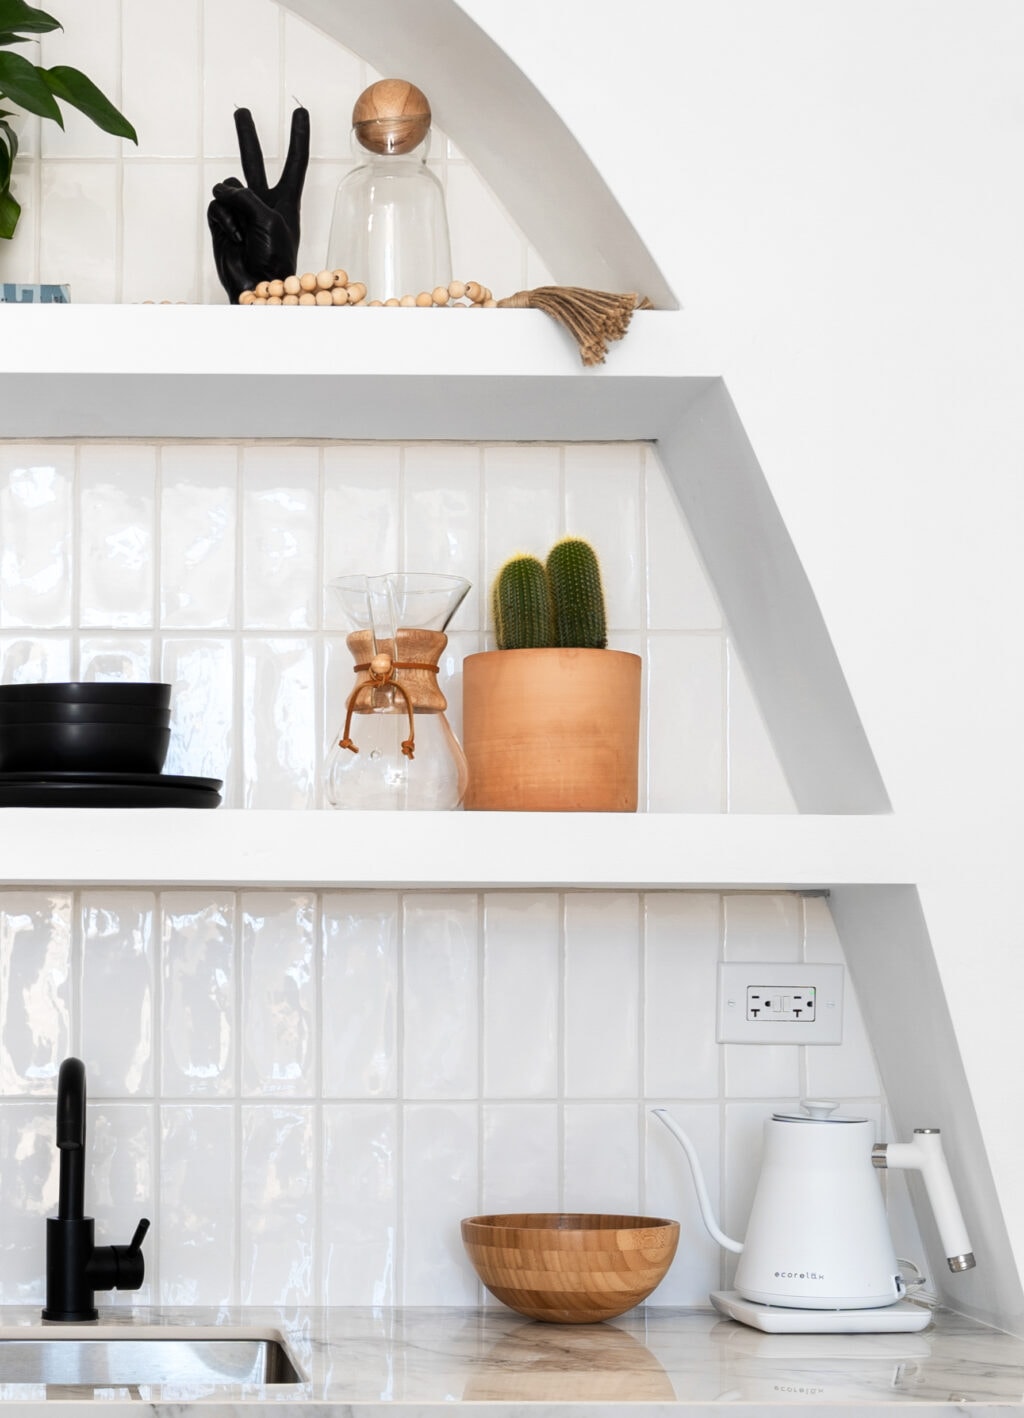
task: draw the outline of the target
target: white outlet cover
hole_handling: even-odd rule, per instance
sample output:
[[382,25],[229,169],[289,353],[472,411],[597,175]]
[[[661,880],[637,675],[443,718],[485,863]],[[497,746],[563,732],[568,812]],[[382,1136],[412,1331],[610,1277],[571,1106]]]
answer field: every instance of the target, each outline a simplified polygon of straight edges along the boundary
[[[718,969],[717,1041],[721,1043],[774,1044],[839,1044],[842,1040],[843,993],[845,968],[842,964],[788,963],[767,963],[753,961],[720,963]],[[747,994],[751,991],[770,1001],[770,1007],[761,1010],[757,1017],[750,1017]],[[794,1017],[793,996],[813,997],[813,1007],[801,1017]]]

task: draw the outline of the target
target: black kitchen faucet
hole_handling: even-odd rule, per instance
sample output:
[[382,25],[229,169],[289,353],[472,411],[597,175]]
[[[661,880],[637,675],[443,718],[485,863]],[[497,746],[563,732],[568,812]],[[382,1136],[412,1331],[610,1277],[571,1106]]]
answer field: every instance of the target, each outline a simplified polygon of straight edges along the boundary
[[147,1218],[140,1220],[129,1246],[94,1246],[94,1218],[84,1216],[84,1191],[86,1115],[86,1090],[85,1067],[81,1060],[70,1056],[61,1063],[58,1078],[56,1141],[60,1154],[58,1216],[46,1218],[46,1305],[41,1314],[45,1321],[79,1322],[97,1319],[93,1292],[117,1288],[127,1290],[140,1289],[144,1278],[144,1261],[141,1245],[150,1223]]

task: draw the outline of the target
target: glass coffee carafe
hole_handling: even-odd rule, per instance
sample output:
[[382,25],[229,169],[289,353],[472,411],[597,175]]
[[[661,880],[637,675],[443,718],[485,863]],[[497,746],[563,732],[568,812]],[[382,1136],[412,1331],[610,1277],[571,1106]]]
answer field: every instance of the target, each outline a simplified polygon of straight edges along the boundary
[[467,787],[467,767],[464,753],[445,716],[447,702],[437,683],[440,657],[447,643],[446,628],[470,588],[470,582],[455,576],[425,573],[393,573],[377,576],[351,575],[329,581],[329,591],[353,629],[345,641],[353,657],[356,680],[346,702],[346,715],[326,763],[327,801],[336,808],[439,810],[459,807]]

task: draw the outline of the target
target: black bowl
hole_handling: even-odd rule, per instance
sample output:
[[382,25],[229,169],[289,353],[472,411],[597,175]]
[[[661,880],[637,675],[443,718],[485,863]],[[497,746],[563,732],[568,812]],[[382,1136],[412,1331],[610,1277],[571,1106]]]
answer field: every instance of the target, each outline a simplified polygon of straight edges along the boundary
[[145,724],[108,723],[41,723],[0,724],[0,772],[51,771],[86,771],[110,773],[120,772],[160,774],[169,745],[170,728]]
[[95,682],[23,683],[0,685],[0,704],[30,701],[65,703],[90,703],[169,706],[172,686],[164,683],[128,681],[99,681]]
[[155,705],[82,702],[63,703],[29,700],[5,703],[0,699],[0,727],[9,724],[28,724],[40,722],[57,723],[129,723],[165,727],[170,724],[171,709]]

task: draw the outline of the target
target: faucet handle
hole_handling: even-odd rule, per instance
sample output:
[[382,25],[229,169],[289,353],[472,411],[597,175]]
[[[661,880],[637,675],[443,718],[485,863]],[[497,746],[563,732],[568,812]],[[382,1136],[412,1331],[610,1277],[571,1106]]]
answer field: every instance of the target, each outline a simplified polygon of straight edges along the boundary
[[150,1222],[148,1218],[142,1218],[139,1222],[128,1248],[129,1251],[141,1251],[142,1242],[150,1226]]

